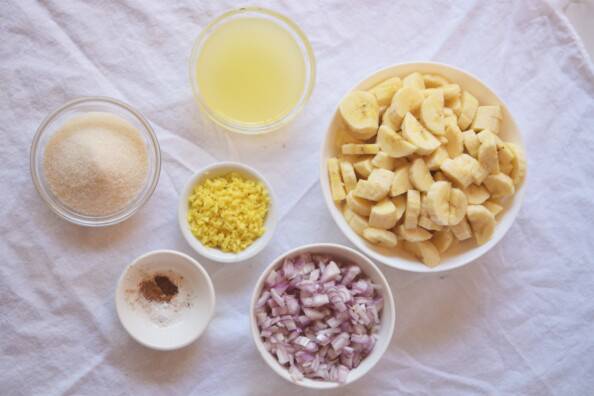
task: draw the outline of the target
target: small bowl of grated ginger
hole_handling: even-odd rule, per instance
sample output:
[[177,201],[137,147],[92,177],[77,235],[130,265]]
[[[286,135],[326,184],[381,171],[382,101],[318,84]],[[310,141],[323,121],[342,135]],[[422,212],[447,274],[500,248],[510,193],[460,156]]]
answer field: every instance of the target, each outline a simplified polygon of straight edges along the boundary
[[252,168],[236,162],[222,162],[211,165],[196,172],[190,179],[181,193],[178,211],[178,219],[182,234],[191,247],[199,254],[214,261],[225,263],[244,261],[259,253],[270,241],[276,225],[275,199],[270,185],[259,172]]

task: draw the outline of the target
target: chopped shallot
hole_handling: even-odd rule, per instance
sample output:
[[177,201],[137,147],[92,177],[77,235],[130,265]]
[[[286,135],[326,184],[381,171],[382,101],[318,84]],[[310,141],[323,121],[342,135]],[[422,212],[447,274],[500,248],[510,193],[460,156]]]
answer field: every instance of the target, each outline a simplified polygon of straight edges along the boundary
[[365,275],[358,266],[324,255],[301,254],[287,259],[267,276],[263,290],[255,305],[255,315],[265,347],[288,371],[295,381],[305,378],[345,383],[350,370],[356,368],[375,346],[383,304],[383,298],[374,284]]

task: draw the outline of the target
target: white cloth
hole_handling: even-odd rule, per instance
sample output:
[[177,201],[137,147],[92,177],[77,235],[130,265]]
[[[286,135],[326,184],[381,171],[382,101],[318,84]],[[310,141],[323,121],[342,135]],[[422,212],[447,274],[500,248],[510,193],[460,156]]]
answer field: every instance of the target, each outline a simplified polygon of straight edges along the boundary
[[[309,36],[317,58],[317,82],[313,97],[303,113],[289,127],[267,136],[247,137],[221,131],[201,116],[193,99],[188,76],[188,59],[195,36],[213,17],[236,5],[231,1],[104,1],[100,2],[12,0],[0,3],[0,162],[0,393],[7,395],[52,394],[106,394],[283,395],[314,394],[285,382],[268,368],[254,347],[248,325],[249,296],[260,272],[276,255],[304,243],[333,242],[350,245],[333,222],[324,204],[318,181],[319,149],[331,114],[341,96],[355,83],[379,67],[411,60],[436,60],[459,66],[479,76],[506,100],[524,135],[529,163],[526,198],[517,221],[494,251],[470,266],[438,276],[407,273],[381,266],[392,286],[397,302],[397,326],[391,346],[377,366],[359,382],[330,395],[439,394],[529,394],[540,395],[591,394],[594,388],[594,242],[591,237],[594,215],[594,72],[582,46],[557,5],[540,1],[421,2],[407,1],[260,2],[293,18]],[[195,344],[176,352],[162,353],[143,348],[128,336],[116,318],[113,294],[118,275],[132,259],[152,249],[171,248],[195,255],[179,234],[176,216],[178,193],[192,172],[216,160],[238,160],[256,167],[270,180],[280,200],[280,223],[272,242],[261,254],[245,263],[223,266],[198,257],[213,279],[217,295],[216,313],[207,331]],[[160,140],[164,161],[158,188],[146,206],[130,220],[108,229],[87,229],[72,225],[54,216],[37,195],[29,175],[29,146],[42,117],[66,101],[81,95],[107,95],[128,102],[149,118]]]

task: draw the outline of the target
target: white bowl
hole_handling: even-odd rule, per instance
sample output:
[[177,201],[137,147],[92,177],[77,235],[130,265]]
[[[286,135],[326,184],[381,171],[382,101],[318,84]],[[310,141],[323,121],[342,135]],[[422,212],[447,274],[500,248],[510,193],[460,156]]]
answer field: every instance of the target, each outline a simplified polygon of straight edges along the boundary
[[[123,326],[133,339],[147,347],[158,350],[171,350],[184,347],[195,341],[205,330],[214,313],[215,301],[214,287],[208,274],[202,266],[194,259],[180,252],[169,250],[158,250],[144,254],[132,262],[123,272],[117,284],[115,298],[117,314]],[[166,326],[156,323],[146,311],[142,308],[133,291],[138,289],[138,285],[145,276],[157,273],[165,273],[171,270],[183,277],[180,287],[180,294],[175,298],[181,298],[182,291],[189,293],[191,305],[179,310]]]
[[[340,115],[336,111],[331,120],[321,153],[321,167],[320,174],[322,191],[328,208],[337,225],[349,240],[366,254],[388,266],[412,272],[439,272],[449,270],[463,266],[477,259],[491,249],[500,241],[511,226],[519,211],[523,200],[524,190],[524,184],[518,188],[513,198],[508,200],[504,206],[504,210],[499,216],[493,237],[485,245],[477,246],[474,239],[461,243],[443,256],[440,264],[433,268],[426,266],[401,248],[391,249],[378,247],[369,243],[353,231],[347,223],[338,207],[332,199],[329,184],[325,160],[338,155],[340,147],[339,140],[342,132]],[[396,76],[404,76],[415,71],[442,75],[471,93],[478,99],[481,104],[500,104],[503,112],[503,119],[499,136],[504,140],[514,142],[524,147],[520,132],[504,101],[500,98],[479,79],[471,74],[455,67],[443,64],[431,62],[415,62],[400,64],[385,68],[378,71],[354,86],[349,92],[356,89],[368,89],[386,79]]]
[[[185,239],[196,252],[205,257],[218,262],[227,263],[244,261],[252,257],[261,251],[268,243],[272,237],[276,226],[276,200],[271,186],[259,172],[249,166],[234,162],[221,162],[209,166],[200,170],[191,177],[184,188],[180,196],[178,211],[178,220],[181,231]],[[269,208],[265,224],[265,233],[244,250],[238,253],[229,253],[203,245],[192,233],[187,220],[188,208],[188,200],[195,185],[208,178],[216,177],[233,171],[239,173],[248,178],[262,182],[269,194],[270,199]]]
[[[301,246],[283,254],[275,259],[264,271],[257,282],[251,299],[250,310],[250,323],[252,336],[258,350],[265,361],[276,373],[289,382],[308,388],[317,389],[329,389],[349,384],[359,379],[375,366],[387,349],[391,341],[395,325],[395,305],[391,289],[385,277],[376,265],[369,259],[360,253],[350,248],[340,245],[326,243],[328,244],[313,244]],[[381,314],[381,322],[377,342],[371,353],[361,361],[360,365],[349,372],[346,382],[342,384],[335,382],[316,380],[305,378],[299,381],[294,381],[285,367],[281,366],[273,355],[265,349],[258,327],[255,315],[255,306],[260,295],[266,278],[271,271],[281,265],[285,257],[294,256],[304,252],[326,254],[343,259],[359,266],[372,282],[380,286],[382,295],[384,299],[384,307]]]

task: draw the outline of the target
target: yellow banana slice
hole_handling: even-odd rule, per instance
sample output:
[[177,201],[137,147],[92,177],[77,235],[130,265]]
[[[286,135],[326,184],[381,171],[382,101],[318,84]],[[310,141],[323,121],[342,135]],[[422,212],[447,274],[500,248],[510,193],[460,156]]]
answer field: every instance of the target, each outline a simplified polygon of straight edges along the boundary
[[460,114],[458,117],[458,125],[461,130],[466,130],[471,124],[475,116],[479,103],[477,99],[467,91],[463,91],[461,97],[461,109]]
[[384,199],[373,206],[370,213],[369,220],[369,225],[372,227],[382,229],[389,229],[393,228],[396,224],[398,220],[397,211],[396,207],[393,202],[389,199]]
[[352,91],[343,99],[339,106],[339,113],[347,126],[351,134],[358,139],[366,140],[376,135],[379,125],[379,105],[376,98],[372,93],[364,91]]
[[355,213],[361,216],[368,217],[374,204],[374,202],[355,196],[352,191],[347,194],[346,198],[346,202],[349,208]]
[[397,236],[392,232],[382,229],[370,227],[363,230],[363,237],[370,242],[384,247],[395,247],[397,244]]
[[334,158],[328,158],[327,163],[328,173],[330,181],[331,193],[333,200],[338,202],[343,200],[346,198],[346,194],[341,178],[339,171],[339,164],[338,159]]
[[515,190],[513,181],[510,177],[503,173],[497,173],[499,174],[491,175],[487,176],[484,181],[484,184],[490,193],[493,198],[497,198],[506,196],[514,194]]
[[428,155],[441,145],[434,135],[424,129],[414,116],[410,113],[406,113],[402,125],[402,134],[404,138],[417,147],[416,153],[420,155]]
[[417,227],[418,218],[420,213],[421,207],[421,202],[420,195],[419,191],[413,190],[407,190],[406,212],[405,210],[404,227],[407,229],[413,229]]
[[409,166],[405,165],[395,170],[393,180],[391,187],[390,194],[391,197],[395,197],[405,193],[409,190],[413,188],[409,178]]
[[491,131],[496,134],[498,134],[500,129],[500,124],[502,117],[502,113],[500,105],[491,105],[487,106],[478,106],[475,117],[472,123],[472,128],[476,131],[487,129]]
[[423,158],[416,158],[412,163],[409,168],[409,179],[415,189],[424,192],[428,191],[431,186],[434,182],[433,178]]
[[377,138],[377,144],[384,153],[393,158],[401,158],[409,155],[415,152],[419,148],[404,139],[392,129],[382,124],[378,131]]
[[496,222],[495,217],[487,208],[481,205],[469,205],[467,209],[467,216],[476,240],[477,244],[481,245],[487,242],[492,236],[494,232]]

